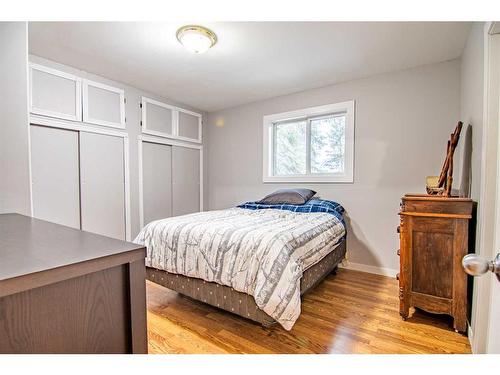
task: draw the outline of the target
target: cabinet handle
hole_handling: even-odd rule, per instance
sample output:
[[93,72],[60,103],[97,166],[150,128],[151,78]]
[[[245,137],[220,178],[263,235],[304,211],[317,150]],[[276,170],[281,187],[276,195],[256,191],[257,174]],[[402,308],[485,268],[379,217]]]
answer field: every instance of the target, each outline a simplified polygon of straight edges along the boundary
[[400,234],[400,226],[397,226],[397,233]]
[[398,272],[396,275],[396,280],[398,280],[399,282],[400,275]]
[[400,249],[397,250],[397,255],[400,256]]

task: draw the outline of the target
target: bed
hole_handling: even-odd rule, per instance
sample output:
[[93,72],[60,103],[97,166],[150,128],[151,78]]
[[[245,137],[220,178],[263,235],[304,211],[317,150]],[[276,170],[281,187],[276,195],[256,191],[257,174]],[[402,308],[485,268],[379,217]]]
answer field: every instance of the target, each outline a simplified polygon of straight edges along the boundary
[[334,270],[343,259],[346,251],[346,232],[340,205],[331,210],[323,201],[316,200],[315,204],[301,205],[262,205],[251,202],[229,209],[203,212],[154,221],[145,226],[134,241],[147,247],[146,267],[148,279],[182,294],[268,326],[277,322],[287,330],[291,329],[300,314],[301,295],[310,290]]

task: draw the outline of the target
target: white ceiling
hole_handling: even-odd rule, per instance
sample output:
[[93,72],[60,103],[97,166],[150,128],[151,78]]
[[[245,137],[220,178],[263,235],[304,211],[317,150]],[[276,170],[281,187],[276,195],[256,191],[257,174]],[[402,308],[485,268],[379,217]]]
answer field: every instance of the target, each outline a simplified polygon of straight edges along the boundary
[[461,55],[470,27],[470,23],[450,22],[371,23],[363,22],[238,22],[202,23],[218,34],[218,43],[204,55],[191,54],[176,41],[175,32],[182,25],[177,23],[69,22],[37,22],[29,24],[29,49],[31,53],[149,91],[205,111],[213,111],[263,99],[377,74],[456,58]]

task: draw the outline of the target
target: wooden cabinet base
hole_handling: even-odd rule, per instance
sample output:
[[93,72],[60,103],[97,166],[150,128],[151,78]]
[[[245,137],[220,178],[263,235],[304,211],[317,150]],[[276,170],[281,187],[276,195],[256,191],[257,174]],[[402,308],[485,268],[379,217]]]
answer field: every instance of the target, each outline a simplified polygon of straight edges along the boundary
[[409,316],[410,307],[416,307],[431,313],[442,314],[448,314],[454,318],[453,326],[456,331],[466,332],[467,326],[467,276],[461,267],[461,260],[468,252],[468,222],[471,218],[473,202],[469,199],[416,195],[407,195],[402,198],[400,217],[400,266],[399,281],[400,315],[405,321]]
[[128,287],[128,266],[123,265],[42,287],[7,296],[0,299],[0,353],[146,353],[145,338],[131,334]]
[[147,353],[147,348],[144,247],[18,215],[0,215],[0,257],[5,263],[0,264],[0,353]]

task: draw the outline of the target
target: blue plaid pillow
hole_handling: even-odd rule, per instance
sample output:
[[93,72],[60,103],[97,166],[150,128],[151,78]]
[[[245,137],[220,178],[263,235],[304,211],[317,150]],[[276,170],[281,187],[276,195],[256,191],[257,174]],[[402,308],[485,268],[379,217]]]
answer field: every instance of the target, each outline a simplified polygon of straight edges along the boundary
[[260,209],[276,209],[307,213],[316,212],[324,212],[332,214],[338,218],[343,221],[343,214],[345,210],[339,203],[327,200],[317,199],[312,199],[303,204],[299,205],[287,204],[262,204],[255,202],[247,202],[237,206],[237,207],[242,208],[255,210]]

